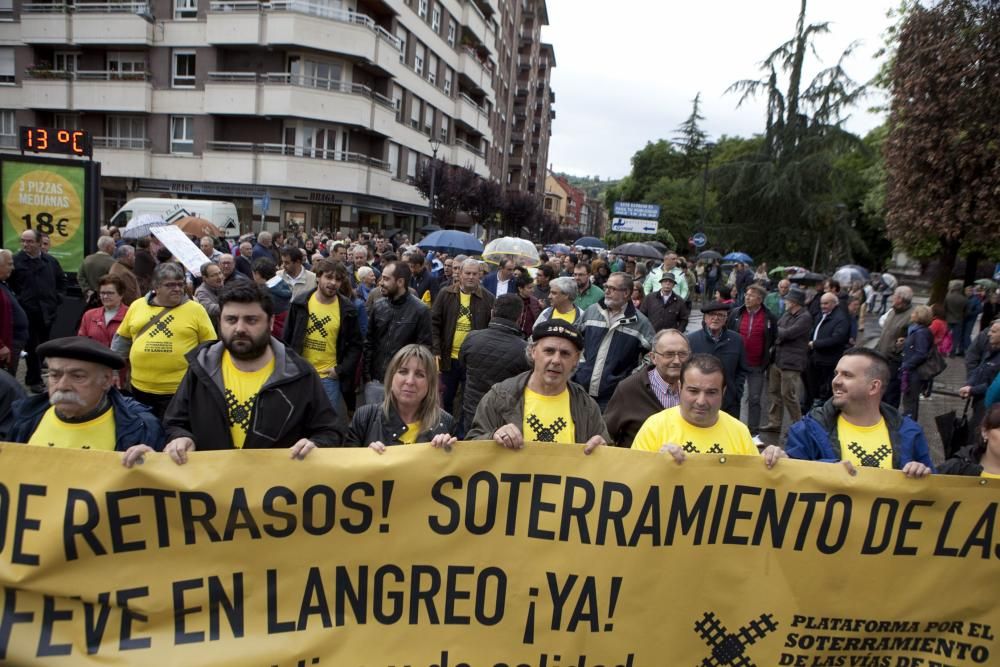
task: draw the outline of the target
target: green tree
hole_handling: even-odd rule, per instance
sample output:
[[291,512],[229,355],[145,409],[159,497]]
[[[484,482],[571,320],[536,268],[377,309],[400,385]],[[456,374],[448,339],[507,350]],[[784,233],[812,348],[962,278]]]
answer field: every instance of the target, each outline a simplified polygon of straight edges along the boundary
[[891,88],[889,133],[884,145],[886,176],[885,206],[887,228],[893,240],[916,255],[935,256],[940,260],[931,295],[932,300],[941,300],[960,254],[967,254],[972,273],[980,252],[997,249],[1000,232],[1000,119],[995,108],[1000,89],[1000,6],[993,0],[944,0],[929,7],[916,5],[908,12],[899,31],[898,44],[889,77]]

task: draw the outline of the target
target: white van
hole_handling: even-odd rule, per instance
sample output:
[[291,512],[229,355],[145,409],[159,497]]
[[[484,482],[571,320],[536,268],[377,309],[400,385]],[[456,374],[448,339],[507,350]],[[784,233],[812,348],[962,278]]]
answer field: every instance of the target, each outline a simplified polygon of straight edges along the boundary
[[234,203],[223,201],[159,198],[135,198],[128,201],[110,220],[109,224],[123,229],[133,217],[144,214],[159,215],[169,223],[186,216],[196,216],[210,221],[223,231],[224,236],[228,238],[238,238],[240,234],[240,227]]

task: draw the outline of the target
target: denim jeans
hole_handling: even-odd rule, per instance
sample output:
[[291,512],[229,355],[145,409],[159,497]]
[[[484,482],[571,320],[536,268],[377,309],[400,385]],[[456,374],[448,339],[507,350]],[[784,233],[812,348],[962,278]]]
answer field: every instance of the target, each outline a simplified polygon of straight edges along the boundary
[[333,408],[334,412],[340,413],[339,407],[342,395],[341,390],[341,385],[339,379],[335,379],[327,377],[321,377],[321,384]]

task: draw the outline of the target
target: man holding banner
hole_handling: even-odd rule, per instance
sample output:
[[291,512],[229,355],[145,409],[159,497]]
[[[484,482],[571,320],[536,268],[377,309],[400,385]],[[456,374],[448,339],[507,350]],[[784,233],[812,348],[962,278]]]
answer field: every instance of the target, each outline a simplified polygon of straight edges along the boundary
[[491,388],[479,403],[471,429],[467,434],[468,440],[491,439],[508,449],[521,449],[526,441],[573,443],[585,443],[584,453],[589,454],[598,446],[611,441],[597,403],[578,385],[569,381],[578,364],[583,346],[583,338],[574,326],[561,320],[553,319],[538,324],[534,329],[528,349],[532,370],[515,376]]
[[876,351],[861,347],[855,347],[844,352],[836,367],[832,385],[833,397],[792,425],[789,431],[784,454],[775,444],[765,448],[764,455],[772,457],[788,456],[795,459],[829,462],[843,462],[850,471],[857,466],[901,470],[909,477],[923,477],[933,472],[927,441],[920,425],[881,400],[891,379],[888,359]]
[[[223,288],[219,301],[221,341],[205,343],[187,356],[190,365],[168,409],[164,422],[169,441],[164,449],[178,465],[187,463],[188,453],[195,450],[266,449],[289,448],[292,458],[301,459],[316,447],[340,444],[344,438],[336,424],[336,416],[313,366],[272,336],[273,306],[267,289],[245,280]],[[147,450],[133,452],[124,462],[131,467]]]

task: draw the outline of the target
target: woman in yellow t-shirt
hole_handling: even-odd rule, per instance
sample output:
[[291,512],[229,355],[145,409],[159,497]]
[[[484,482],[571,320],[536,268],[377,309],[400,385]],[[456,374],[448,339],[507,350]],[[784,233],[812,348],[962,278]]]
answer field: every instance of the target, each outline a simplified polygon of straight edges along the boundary
[[994,404],[987,412],[981,423],[981,434],[982,438],[980,442],[962,448],[937,469],[940,474],[946,474],[976,476],[1000,480],[1000,404]]
[[550,319],[560,319],[575,324],[582,318],[583,310],[573,304],[578,295],[577,286],[573,278],[561,277],[550,281],[549,285],[550,289],[548,299],[550,307],[544,309],[534,323],[535,326]]
[[453,423],[452,416],[441,408],[438,387],[438,374],[436,361],[429,347],[417,344],[409,344],[400,349],[393,357],[388,365],[383,383],[387,389],[383,403],[365,405],[355,412],[346,440],[347,446],[366,446],[381,454],[385,452],[387,446],[423,442],[430,442],[433,446],[449,448],[458,439],[450,435]]

